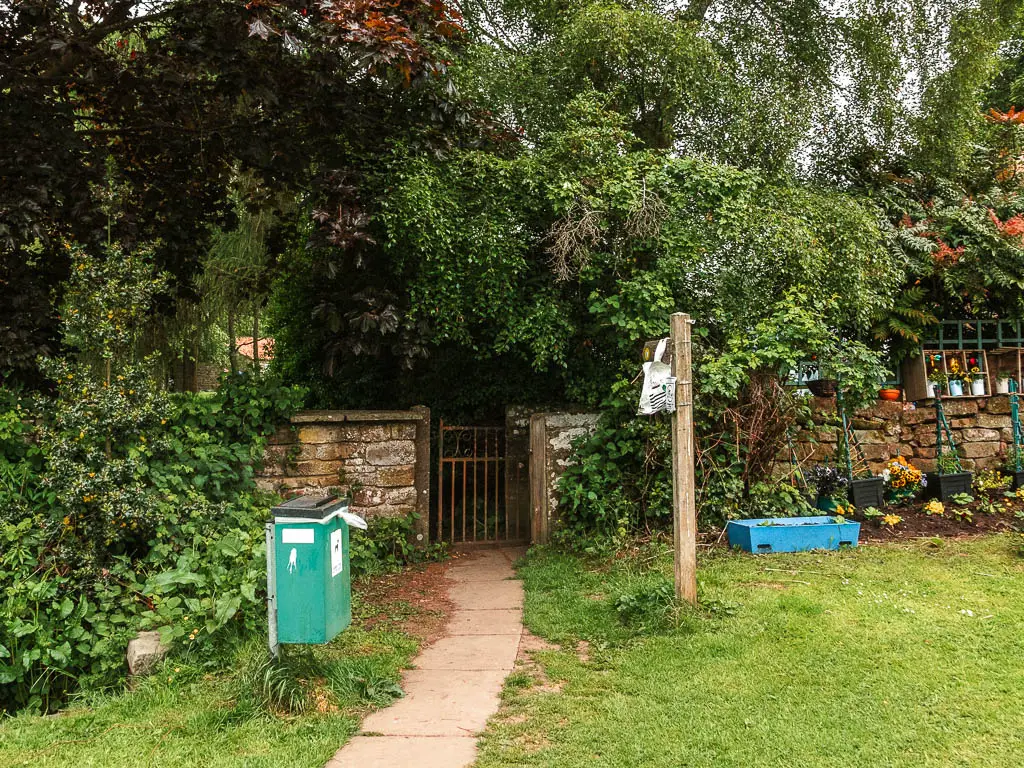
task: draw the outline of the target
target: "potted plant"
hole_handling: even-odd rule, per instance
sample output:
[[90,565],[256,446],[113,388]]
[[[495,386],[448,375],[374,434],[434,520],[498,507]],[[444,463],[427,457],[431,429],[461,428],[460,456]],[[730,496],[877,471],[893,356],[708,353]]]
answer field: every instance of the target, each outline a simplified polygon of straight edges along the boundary
[[871,507],[879,507],[883,504],[885,488],[884,490],[885,481],[883,476],[872,476],[851,479],[849,489],[849,499],[853,506],[859,509]]
[[1005,371],[999,371],[996,376],[995,390],[997,394],[1009,394],[1010,388],[1010,382],[1011,380],[1009,372]]
[[1008,449],[1007,454],[1003,467],[1005,473],[1011,477],[1012,481],[1012,489],[1018,489],[1024,487],[1024,448],[1012,444]]
[[973,364],[970,368],[967,374],[970,382],[971,392],[973,396],[986,396],[985,380],[985,376],[977,365]]
[[907,503],[912,500],[921,489],[927,486],[927,480],[921,471],[905,458],[899,456],[889,461],[881,477],[884,484],[886,499],[889,503],[899,505]]
[[838,468],[824,465],[813,466],[806,474],[806,478],[817,491],[816,507],[820,510],[830,512],[835,511],[840,504],[846,500],[849,480]]
[[899,387],[885,387],[879,390],[879,395],[880,399],[890,401],[897,401],[900,399],[901,391]]
[[928,398],[935,398],[941,395],[947,384],[949,379],[946,373],[933,367],[928,376],[927,391]]
[[949,370],[947,380],[947,389],[951,397],[962,397],[964,394],[964,384],[967,379],[967,374],[957,359],[953,358],[949,362]]
[[937,471],[928,475],[927,487],[930,495],[941,500],[945,501],[958,494],[970,494],[972,487],[973,474],[962,469],[959,457],[955,450],[943,453],[937,457],[936,464]]

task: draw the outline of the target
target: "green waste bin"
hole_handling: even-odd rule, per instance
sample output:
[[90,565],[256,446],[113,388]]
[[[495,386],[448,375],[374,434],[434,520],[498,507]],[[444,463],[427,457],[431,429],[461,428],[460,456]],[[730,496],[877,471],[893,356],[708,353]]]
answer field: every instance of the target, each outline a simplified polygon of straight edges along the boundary
[[349,566],[349,522],[365,528],[361,519],[348,513],[348,502],[334,497],[299,496],[272,509],[273,519],[267,524],[269,638],[271,650],[276,653],[278,644],[320,644],[328,642],[348,626],[351,620],[351,590]]

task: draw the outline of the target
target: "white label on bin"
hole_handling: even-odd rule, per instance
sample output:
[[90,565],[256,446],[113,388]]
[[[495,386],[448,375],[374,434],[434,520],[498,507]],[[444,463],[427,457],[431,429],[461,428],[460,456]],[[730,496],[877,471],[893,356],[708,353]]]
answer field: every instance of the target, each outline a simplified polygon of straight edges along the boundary
[[331,549],[331,571],[332,577],[336,576],[343,571],[343,566],[342,529],[333,530],[330,537]]
[[302,529],[296,528],[286,528],[282,530],[282,543],[301,544],[311,544],[315,542],[315,528],[306,528]]

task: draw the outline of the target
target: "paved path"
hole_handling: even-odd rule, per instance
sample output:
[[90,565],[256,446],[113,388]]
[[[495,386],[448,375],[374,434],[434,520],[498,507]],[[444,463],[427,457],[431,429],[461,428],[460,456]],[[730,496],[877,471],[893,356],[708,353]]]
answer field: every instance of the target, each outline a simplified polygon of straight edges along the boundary
[[511,549],[480,551],[452,564],[445,574],[450,583],[449,596],[455,607],[444,637],[424,649],[414,661],[415,669],[405,674],[403,686],[406,695],[390,707],[370,715],[362,724],[362,731],[337,752],[325,768],[461,768],[475,762],[476,738],[499,705],[499,696],[504,679],[514,668],[522,633],[522,582],[509,580],[515,577],[511,564],[524,550]]

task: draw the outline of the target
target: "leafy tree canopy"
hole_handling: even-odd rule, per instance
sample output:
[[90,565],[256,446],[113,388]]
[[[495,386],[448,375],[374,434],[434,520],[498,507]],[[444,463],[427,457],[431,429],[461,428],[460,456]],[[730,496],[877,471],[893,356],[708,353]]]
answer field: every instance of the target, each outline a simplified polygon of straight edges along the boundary
[[3,263],[0,327],[9,342],[0,353],[0,372],[20,367],[52,341],[55,317],[47,301],[15,305],[15,298],[56,288],[69,268],[61,240],[71,239],[91,247],[104,243],[153,243],[156,264],[174,276],[187,295],[214,224],[232,228],[231,183],[241,174],[252,175],[274,191],[308,196],[331,240],[344,242],[358,217],[358,201],[349,200],[350,176],[358,174],[361,161],[391,136],[415,132],[425,142],[451,111],[451,102],[436,82],[445,65],[430,48],[459,34],[458,16],[441,3],[419,0],[393,2],[269,0],[245,5],[225,0],[91,0],[87,2],[28,0],[13,4],[0,18],[0,257]]

